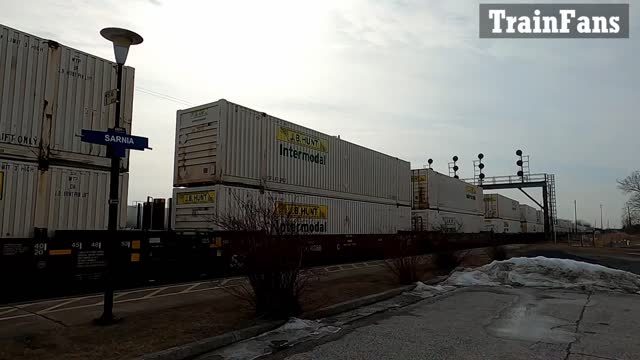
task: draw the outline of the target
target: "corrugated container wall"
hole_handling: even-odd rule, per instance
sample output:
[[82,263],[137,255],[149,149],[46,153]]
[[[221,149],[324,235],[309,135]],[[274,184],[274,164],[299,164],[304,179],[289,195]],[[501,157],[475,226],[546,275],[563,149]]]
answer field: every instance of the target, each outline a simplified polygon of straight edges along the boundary
[[495,218],[509,220],[520,220],[519,202],[499,194],[484,194],[485,216],[487,218]]
[[537,222],[537,210],[534,208],[528,205],[524,204],[520,204],[519,206],[520,214],[520,220],[534,224]]
[[478,233],[482,231],[484,218],[480,215],[466,214],[433,210],[412,210],[412,229],[415,231],[433,231],[459,233]]
[[522,222],[521,224],[521,228],[523,233],[539,233],[544,232],[544,226],[539,225],[539,224],[528,222]]
[[[106,146],[83,143],[79,137],[82,129],[105,130],[114,126],[115,105],[107,106],[103,104],[105,91],[116,88],[116,64],[83,52],[0,25],[0,157],[24,160],[50,159],[60,163],[71,162],[108,168],[111,159],[106,158]],[[134,86],[134,69],[126,66],[123,73],[122,116],[121,125],[130,133],[131,128]],[[128,156],[122,159],[122,168],[128,169]]]
[[559,232],[573,232],[575,231],[575,227],[573,222],[568,220],[560,219],[557,220],[556,231]]
[[417,169],[412,171],[411,181],[412,191],[412,209],[417,210],[423,210],[427,209],[447,211],[480,215],[484,214],[483,207],[483,190],[479,187],[437,172],[431,169]]
[[496,233],[521,233],[522,229],[521,222],[517,220],[495,219],[485,219],[484,231],[492,231]]
[[174,206],[172,226],[176,231],[196,231],[227,230],[224,224],[233,219],[246,219],[246,208],[257,208],[262,213],[272,213],[280,219],[284,218],[291,226],[282,232],[288,233],[315,234],[389,234],[410,229],[411,211],[409,207],[306,195],[268,191],[263,193],[258,190],[217,184],[211,186],[174,189],[173,198]]
[[[0,229],[2,238],[30,238],[34,236],[34,228],[46,228],[50,236],[57,230],[107,230],[109,186],[109,172],[103,171],[51,166],[47,172],[38,170],[37,164],[8,160],[2,160],[0,164]],[[124,228],[126,222],[126,205],[128,189],[128,173],[123,173],[120,179],[120,212],[119,225]]]
[[224,100],[180,111],[177,115],[174,179],[174,186],[193,186],[223,183],[231,185],[258,186],[271,190],[389,204],[410,205],[411,198],[410,181],[410,163],[277,118]]

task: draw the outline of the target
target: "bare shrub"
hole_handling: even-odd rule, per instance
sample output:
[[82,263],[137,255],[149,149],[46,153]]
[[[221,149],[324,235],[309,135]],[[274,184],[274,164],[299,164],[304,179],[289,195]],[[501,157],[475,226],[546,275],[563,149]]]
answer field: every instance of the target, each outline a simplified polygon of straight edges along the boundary
[[250,194],[244,197],[233,192],[233,202],[225,213],[217,213],[212,221],[215,225],[225,230],[257,232],[262,235],[248,236],[244,244],[245,252],[236,264],[249,281],[230,289],[230,293],[245,301],[254,309],[257,316],[280,319],[300,314],[302,310],[300,299],[303,292],[316,277],[310,272],[302,272],[302,261],[304,250],[301,240],[297,234],[298,225],[302,219],[296,208],[288,207],[282,202],[263,194]]
[[416,255],[412,255],[410,249],[411,243],[411,239],[402,238],[398,243],[395,254],[392,258],[385,261],[385,266],[389,271],[393,273],[397,280],[401,284],[411,284],[417,282],[419,279],[419,269],[421,256]]
[[411,284],[417,282],[419,279],[418,269],[420,262],[420,256],[408,256],[406,257],[399,257],[390,259],[385,262],[385,266],[395,275],[397,279],[400,284]]
[[448,273],[460,266],[466,257],[467,253],[458,253],[452,249],[443,249],[436,252],[433,256],[434,262],[437,268]]
[[489,256],[490,260],[498,261],[502,261],[507,259],[507,255],[506,250],[502,247],[497,245],[491,246],[493,247],[488,248],[487,255]]

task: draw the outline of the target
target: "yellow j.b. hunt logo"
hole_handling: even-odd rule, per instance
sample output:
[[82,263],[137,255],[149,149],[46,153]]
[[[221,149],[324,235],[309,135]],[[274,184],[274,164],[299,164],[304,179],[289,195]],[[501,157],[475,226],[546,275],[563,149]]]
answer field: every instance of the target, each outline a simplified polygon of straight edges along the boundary
[[215,203],[216,199],[216,192],[212,190],[213,191],[201,191],[195,192],[181,193],[177,194],[177,205],[207,204],[211,203]]
[[412,182],[426,182],[427,180],[427,179],[426,175],[420,175],[416,176],[412,176],[411,179]]
[[293,130],[285,127],[279,127],[277,133],[277,138],[278,140],[290,143],[323,152],[328,152],[328,140],[322,139],[299,132]]
[[327,219],[328,215],[328,206],[324,205],[320,205],[300,204],[292,203],[276,202],[276,213],[281,216],[284,216],[293,218],[316,219]]

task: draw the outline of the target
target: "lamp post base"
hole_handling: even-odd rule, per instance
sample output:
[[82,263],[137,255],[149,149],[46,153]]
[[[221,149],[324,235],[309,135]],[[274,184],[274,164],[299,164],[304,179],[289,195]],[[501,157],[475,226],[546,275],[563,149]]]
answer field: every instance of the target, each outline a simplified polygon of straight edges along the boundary
[[105,316],[105,314],[102,314],[101,317],[93,320],[93,324],[99,326],[108,326],[117,324],[123,321],[123,319],[118,317],[114,315],[109,316]]

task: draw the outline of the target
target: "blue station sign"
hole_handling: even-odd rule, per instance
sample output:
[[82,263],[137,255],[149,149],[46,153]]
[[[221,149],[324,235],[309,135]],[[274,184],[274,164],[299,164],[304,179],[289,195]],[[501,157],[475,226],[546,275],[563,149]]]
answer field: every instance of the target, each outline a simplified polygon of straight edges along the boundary
[[106,131],[82,130],[81,136],[83,142],[91,143],[110,146],[115,156],[124,157],[126,149],[139,150],[143,151],[146,149],[151,149],[148,145],[148,138],[126,134],[126,129],[119,128],[121,129],[109,129]]

